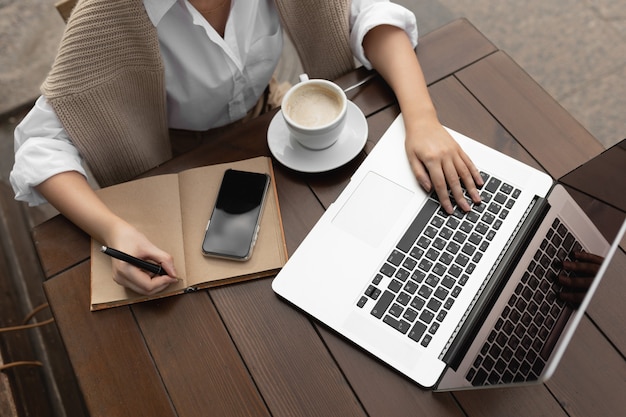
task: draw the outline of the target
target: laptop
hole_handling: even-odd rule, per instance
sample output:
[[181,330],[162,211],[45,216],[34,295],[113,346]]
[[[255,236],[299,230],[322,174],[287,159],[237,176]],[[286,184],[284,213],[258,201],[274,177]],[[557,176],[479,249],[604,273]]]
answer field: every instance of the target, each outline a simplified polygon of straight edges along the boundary
[[[352,177],[345,189],[320,219],[273,281],[272,286],[276,294],[337,332],[425,388],[451,390],[543,382],[551,376],[593,293],[620,238],[612,247],[561,185],[555,184],[548,175],[454,131],[448,130],[481,171],[485,184],[480,190],[483,201],[466,214],[458,210],[451,216],[443,212],[435,196],[424,191],[417,183],[405,156],[403,119],[399,115]],[[580,306],[573,306],[560,300],[561,287],[554,281],[562,262],[576,250],[582,250],[606,257],[605,261]]]

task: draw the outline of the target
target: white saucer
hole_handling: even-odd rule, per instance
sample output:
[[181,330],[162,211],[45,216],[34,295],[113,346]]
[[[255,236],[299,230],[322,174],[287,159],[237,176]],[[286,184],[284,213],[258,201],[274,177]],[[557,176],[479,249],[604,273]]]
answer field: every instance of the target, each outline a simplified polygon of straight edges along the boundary
[[270,123],[267,134],[269,147],[272,154],[278,161],[287,167],[297,171],[308,173],[318,173],[328,171],[340,167],[353,159],[364,147],[368,134],[368,125],[365,117],[359,108],[353,103],[349,101],[347,114],[348,118],[337,142],[327,148],[320,150],[311,150],[300,145],[291,135],[288,130],[281,111],[276,114]]

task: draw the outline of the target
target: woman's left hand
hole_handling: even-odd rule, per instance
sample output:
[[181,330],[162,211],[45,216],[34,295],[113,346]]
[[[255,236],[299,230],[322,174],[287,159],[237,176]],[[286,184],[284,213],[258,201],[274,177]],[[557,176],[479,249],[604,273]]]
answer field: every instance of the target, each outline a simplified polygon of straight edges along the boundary
[[453,213],[453,205],[449,197],[448,186],[452,194],[453,198],[463,211],[469,211],[471,207],[463,193],[463,186],[467,191],[473,203],[479,204],[481,200],[477,187],[483,185],[483,181],[479,172],[470,159],[442,125],[436,119],[432,121],[404,121],[407,128],[407,135],[405,143],[406,150],[410,165],[420,185],[429,192],[434,188],[444,210],[448,213]]

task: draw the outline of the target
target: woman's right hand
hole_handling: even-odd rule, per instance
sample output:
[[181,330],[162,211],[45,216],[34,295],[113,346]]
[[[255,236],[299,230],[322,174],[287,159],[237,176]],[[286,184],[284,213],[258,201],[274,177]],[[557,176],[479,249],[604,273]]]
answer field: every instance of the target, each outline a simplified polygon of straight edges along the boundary
[[113,273],[113,281],[140,294],[151,295],[162,291],[170,285],[178,281],[172,256],[154,245],[146,236],[130,225],[122,221],[113,229],[107,244],[114,248],[141,259],[161,265],[168,275],[153,275],[130,264],[116,259],[112,259]]
[[62,214],[97,241],[141,259],[161,264],[169,275],[152,277],[147,273],[123,261],[113,260],[113,279],[119,284],[141,294],[150,295],[161,291],[171,284],[177,281],[173,260],[170,255],[157,247],[134,227],[119,217],[109,209],[93,190],[83,175],[75,171],[68,171],[53,175],[35,188]]

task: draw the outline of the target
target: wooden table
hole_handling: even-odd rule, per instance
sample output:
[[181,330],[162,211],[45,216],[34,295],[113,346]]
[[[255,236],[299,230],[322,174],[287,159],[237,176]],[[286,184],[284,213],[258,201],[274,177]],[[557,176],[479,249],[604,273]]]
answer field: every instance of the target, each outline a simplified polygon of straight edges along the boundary
[[[626,356],[625,313],[622,300],[626,285],[620,275],[626,264],[621,250],[615,262],[617,271],[606,278],[565,355],[555,376],[546,384],[522,388],[445,393],[424,390],[278,298],[272,291],[270,278],[94,313],[89,312],[89,238],[61,216],[35,228],[34,237],[46,275],[45,290],[89,411],[94,416],[222,416],[239,415],[306,416],[440,416],[619,415],[626,409]],[[604,151],[597,141],[508,57],[465,20],[456,21],[423,37],[417,50],[435,103],[443,124],[560,178]],[[378,77],[349,93],[368,118],[369,136],[365,151],[352,162],[334,172],[317,175],[299,174],[276,164],[276,180],[289,252],[293,252],[327,207],[340,192],[355,169],[399,112],[389,88]],[[265,135],[272,113],[222,135],[211,145],[171,161],[149,174],[177,171],[191,167],[261,155],[269,155]],[[607,234],[622,217],[626,207],[599,203],[587,195],[574,177],[568,185],[592,215],[606,219]],[[337,80],[345,88],[368,74],[362,69]]]

